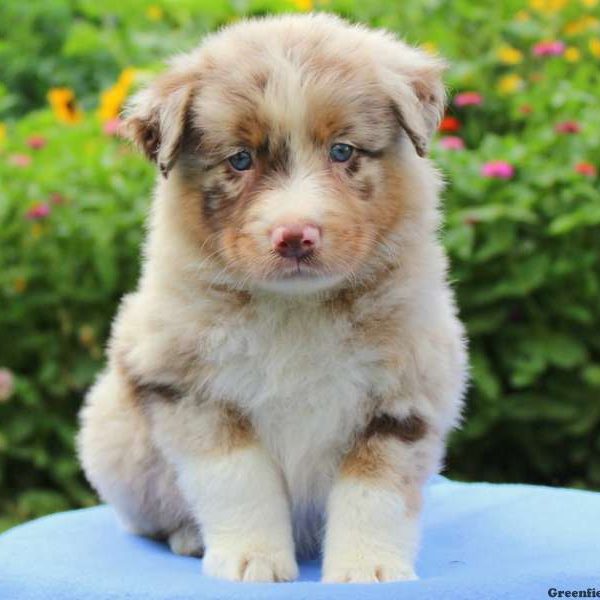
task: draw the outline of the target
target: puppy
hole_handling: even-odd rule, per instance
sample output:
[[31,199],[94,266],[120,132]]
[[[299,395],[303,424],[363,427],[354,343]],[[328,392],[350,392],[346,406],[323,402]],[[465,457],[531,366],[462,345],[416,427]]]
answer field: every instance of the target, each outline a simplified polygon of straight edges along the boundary
[[347,24],[340,19],[322,14],[246,20],[211,35],[192,53],[175,58],[168,71],[133,99],[125,124],[127,133],[159,168],[144,253],[143,270],[137,290],[123,299],[111,333],[107,367],[86,397],[78,443],[81,460],[89,480],[131,532],[167,540],[176,554],[204,555],[203,568],[208,575],[241,581],[288,581],[297,577],[296,555],[322,550],[324,582],[368,582],[414,579],[422,490],[425,480],[440,468],[446,435],[459,419],[466,372],[465,341],[446,276],[447,261],[437,238],[439,177],[424,154],[444,108],[443,63],[385,33]]

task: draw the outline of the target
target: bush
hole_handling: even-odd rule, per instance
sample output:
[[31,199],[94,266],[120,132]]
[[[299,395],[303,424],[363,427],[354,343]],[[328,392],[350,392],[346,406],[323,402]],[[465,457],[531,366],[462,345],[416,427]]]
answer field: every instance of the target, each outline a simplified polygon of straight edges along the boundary
[[[452,277],[470,337],[473,380],[464,427],[452,437],[448,474],[457,478],[534,482],[600,489],[600,246],[599,141],[597,136],[600,47],[598,12],[594,1],[533,0],[527,13],[513,0],[492,7],[463,0],[430,0],[399,7],[389,0],[361,3],[331,1],[323,7],[361,21],[390,28],[433,51],[433,44],[451,60],[449,111],[433,153],[447,179],[445,243],[452,258]],[[233,7],[215,0],[171,0],[153,4],[63,0],[50,3],[4,0],[0,13],[1,105],[6,123],[0,129],[0,254],[0,364],[15,375],[15,391],[0,392],[0,528],[44,513],[95,502],[74,459],[75,416],[86,388],[102,364],[102,348],[120,296],[135,285],[143,221],[152,184],[153,168],[114,135],[114,117],[132,85],[138,85],[169,52],[193,46],[202,33],[236,17]],[[293,3],[251,1],[244,12],[252,14],[291,9]],[[52,87],[53,108],[46,108],[46,95]],[[309,2],[297,0],[296,8],[309,8]]]

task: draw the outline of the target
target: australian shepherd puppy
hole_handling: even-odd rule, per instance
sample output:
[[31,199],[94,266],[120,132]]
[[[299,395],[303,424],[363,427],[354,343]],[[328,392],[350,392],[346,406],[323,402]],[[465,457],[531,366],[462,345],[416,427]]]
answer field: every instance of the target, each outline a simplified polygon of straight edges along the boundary
[[325,14],[244,20],[207,37],[199,48],[172,61],[168,70],[133,99],[124,130],[159,168],[138,288],[122,300],[112,331],[107,366],[87,396],[81,415],[79,450],[86,476],[131,532],[166,540],[176,554],[204,555],[203,568],[208,575],[241,581],[289,581],[298,575],[296,555],[322,550],[325,582],[369,582],[414,579],[423,485],[441,466],[447,433],[458,422],[466,377],[465,341],[446,276],[447,262],[437,236],[439,176],[425,155],[444,107],[443,63],[381,31],[374,31]]

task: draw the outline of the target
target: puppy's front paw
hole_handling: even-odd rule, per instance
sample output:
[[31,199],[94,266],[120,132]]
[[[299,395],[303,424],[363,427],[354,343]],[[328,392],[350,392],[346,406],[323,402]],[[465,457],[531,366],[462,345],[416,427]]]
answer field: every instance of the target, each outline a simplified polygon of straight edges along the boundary
[[271,582],[292,581],[298,576],[298,570],[293,551],[287,550],[270,551],[257,548],[253,549],[245,548],[240,543],[240,547],[227,547],[215,546],[207,548],[203,565],[204,572],[208,575],[228,580],[250,582]]
[[322,581],[326,583],[365,583],[418,580],[418,578],[412,566],[401,560],[387,558],[379,559],[366,559],[362,562],[358,564],[337,564],[335,561],[331,564],[325,567],[323,572]]

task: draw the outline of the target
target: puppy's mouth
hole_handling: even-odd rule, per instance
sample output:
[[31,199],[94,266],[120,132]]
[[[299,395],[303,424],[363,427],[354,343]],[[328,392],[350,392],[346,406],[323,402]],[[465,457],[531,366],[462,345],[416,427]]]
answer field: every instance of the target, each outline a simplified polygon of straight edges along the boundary
[[312,258],[284,258],[278,259],[278,263],[272,274],[272,278],[276,279],[285,280],[305,279],[319,277],[324,275],[316,260]]
[[259,286],[265,289],[285,294],[301,295],[325,290],[336,285],[343,279],[343,275],[333,273],[315,257],[305,258],[297,258],[278,258],[267,276],[259,282]]

